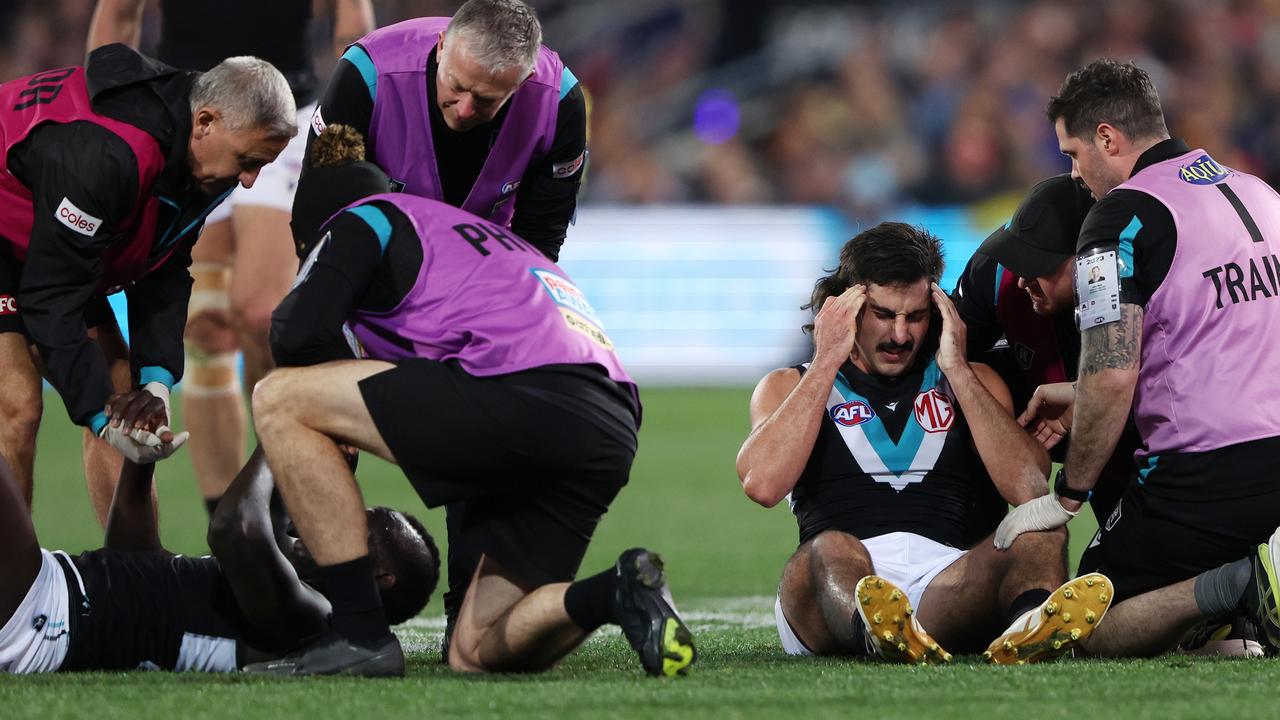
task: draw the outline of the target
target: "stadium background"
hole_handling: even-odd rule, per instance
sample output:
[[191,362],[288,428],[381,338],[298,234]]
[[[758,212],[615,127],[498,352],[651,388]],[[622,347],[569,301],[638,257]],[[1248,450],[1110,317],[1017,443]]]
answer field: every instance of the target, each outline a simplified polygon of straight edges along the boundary
[[[923,224],[944,238],[948,257],[947,288],[984,235],[1005,221],[1023,192],[1041,177],[1068,170],[1041,109],[1069,70],[1100,54],[1135,60],[1153,74],[1173,132],[1228,165],[1280,181],[1280,0],[1055,2],[770,2],[766,0],[531,0],[543,19],[545,38],[581,79],[591,96],[591,162],[577,225],[570,230],[561,261],[593,301],[628,365],[641,381],[647,411],[633,480],[603,522],[583,568],[603,567],[623,547],[644,543],[667,553],[673,589],[707,628],[744,626],[743,648],[766,666],[777,662],[770,607],[780,568],[794,545],[795,525],[785,507],[762,511],[739,492],[732,462],[747,428],[746,408],[751,386],[767,369],[807,358],[807,340],[798,330],[811,284],[851,233],[888,217]],[[48,393],[36,468],[36,522],[43,545],[75,551],[100,545],[101,535],[87,505],[79,459],[80,440],[56,395]],[[0,5],[0,80],[82,61],[92,0],[5,0]],[[203,553],[205,520],[185,453],[159,468],[162,536],[176,552]],[[367,500],[416,511],[439,537],[444,532],[441,512],[425,510],[395,469],[365,457],[360,472]],[[374,0],[379,26],[416,15],[449,15],[459,2]],[[1167,707],[1205,690],[1199,677],[1159,689]],[[419,623],[422,650],[431,650],[439,631],[437,598]],[[506,705],[458,706],[500,715],[543,706],[540,696]],[[160,703],[186,703],[171,687],[133,685]],[[323,73],[330,67],[324,22],[317,23],[315,48]],[[1049,692],[1042,676],[1027,675],[1007,691]],[[1073,527],[1073,563],[1092,529],[1084,518]],[[38,683],[0,688],[33,699],[54,685]],[[844,696],[823,684],[810,698],[818,705]],[[951,703],[979,691],[946,681]],[[154,47],[156,21],[149,10],[142,48]],[[1219,670],[1210,684],[1257,681]],[[569,662],[568,678],[599,656]]]

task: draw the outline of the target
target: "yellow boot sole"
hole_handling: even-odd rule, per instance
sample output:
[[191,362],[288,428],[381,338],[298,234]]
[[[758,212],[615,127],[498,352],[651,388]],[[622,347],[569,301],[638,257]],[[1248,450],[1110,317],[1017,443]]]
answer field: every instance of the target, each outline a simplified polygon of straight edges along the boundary
[[1046,661],[1065,654],[1089,636],[1102,620],[1113,599],[1113,589],[1109,579],[1098,573],[1091,573],[1069,581],[1054,591],[1039,610],[1041,622],[1034,628],[1008,633],[995,640],[984,654],[984,659],[991,663],[1005,665],[1025,664]]
[[879,656],[889,662],[913,664],[938,664],[949,663],[952,658],[917,622],[905,593],[888,581],[873,575],[862,578],[857,584],[855,590],[859,614]]

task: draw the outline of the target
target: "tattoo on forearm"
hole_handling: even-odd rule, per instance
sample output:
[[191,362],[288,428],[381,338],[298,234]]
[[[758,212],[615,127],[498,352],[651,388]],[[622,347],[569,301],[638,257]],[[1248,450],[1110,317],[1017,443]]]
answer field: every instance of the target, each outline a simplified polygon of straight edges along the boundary
[[1143,309],[1137,305],[1121,304],[1121,320],[1096,327],[1087,329],[1083,332],[1080,368],[1080,375],[1096,374],[1108,369],[1129,369],[1137,367],[1140,359]]

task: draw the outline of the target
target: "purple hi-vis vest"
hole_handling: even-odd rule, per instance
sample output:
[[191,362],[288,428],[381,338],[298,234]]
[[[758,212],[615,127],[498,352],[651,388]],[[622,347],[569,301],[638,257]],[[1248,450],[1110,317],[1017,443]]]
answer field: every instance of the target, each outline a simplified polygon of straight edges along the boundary
[[465,371],[476,376],[495,376],[552,364],[597,365],[605,369],[613,381],[635,388],[591,304],[565,273],[534,247],[498,225],[438,201],[405,194],[385,194],[369,197],[348,208],[368,221],[373,213],[372,227],[387,222],[378,210],[364,205],[376,199],[393,204],[409,218],[423,246],[423,261],[416,283],[397,307],[385,313],[356,312],[347,324],[368,358],[393,361],[416,357],[442,361],[457,360]]
[[[1144,308],[1140,374],[1134,402],[1135,418],[1148,456],[1168,452],[1200,452],[1257,439],[1280,436],[1280,403],[1274,402],[1275,384],[1280,372],[1280,196],[1261,179],[1221,166],[1199,148],[1186,154],[1149,166],[1116,189],[1134,189],[1153,196],[1169,210],[1176,226],[1177,248],[1169,273]],[[1126,231],[1120,238],[1120,256],[1132,268],[1132,237],[1141,228],[1136,216],[1126,248]]]
[[[376,84],[369,139],[374,151],[373,161],[401,185],[405,192],[438,200],[444,199],[432,138],[429,101],[426,84],[435,80],[424,76],[429,56],[451,18],[416,18],[376,30],[359,41],[375,66]],[[483,167],[461,209],[503,226],[509,226],[514,213],[514,195],[527,168],[538,158],[549,154],[554,137],[564,66],[556,53],[543,46],[539,51],[532,76],[511,96],[505,119]]]

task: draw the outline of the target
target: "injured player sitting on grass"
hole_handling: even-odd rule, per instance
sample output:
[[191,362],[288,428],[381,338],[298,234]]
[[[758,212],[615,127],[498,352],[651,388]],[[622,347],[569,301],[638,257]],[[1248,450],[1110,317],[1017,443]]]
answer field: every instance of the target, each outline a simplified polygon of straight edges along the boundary
[[992,368],[965,360],[965,327],[949,297],[936,285],[943,268],[941,241],[922,229],[899,223],[883,223],[858,234],[843,247],[837,270],[817,282],[810,306],[818,311],[811,327],[815,348],[812,362],[771,372],[757,385],[749,410],[753,427],[738,456],[737,468],[746,495],[767,508],[787,498],[799,525],[800,544],[783,570],[775,612],[782,647],[791,655],[874,655],[895,662],[947,662],[951,652],[985,652],[988,661],[1005,664],[1040,661],[1067,652],[1100,623],[1109,603],[1110,581],[1096,573],[1065,583],[1067,531],[1027,533],[1006,550],[996,550],[988,534],[992,528],[972,526],[992,484],[1006,502],[1019,505],[1047,492],[1048,457],[1043,447],[1014,421],[1010,392]]
[[[178,671],[231,671],[307,644],[327,630],[331,608],[312,578],[315,565],[304,545],[272,527],[268,509],[274,481],[259,451],[234,480],[211,519],[209,541],[214,556],[192,557],[171,554],[160,545],[151,489],[154,465],[125,461],[109,513],[104,547],[73,556],[40,548],[27,507],[9,466],[0,458],[0,544],[5,550],[0,569],[0,671],[15,674],[78,670],[160,669]],[[400,623],[420,613],[437,584],[440,558],[432,538],[414,517],[381,506],[367,511],[371,555],[388,622]]]

